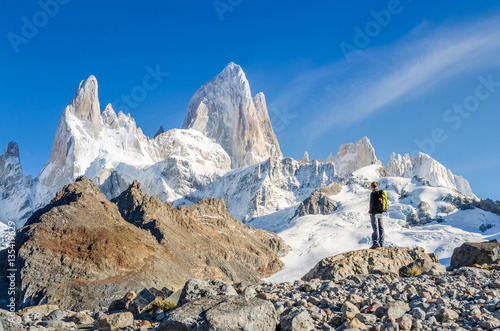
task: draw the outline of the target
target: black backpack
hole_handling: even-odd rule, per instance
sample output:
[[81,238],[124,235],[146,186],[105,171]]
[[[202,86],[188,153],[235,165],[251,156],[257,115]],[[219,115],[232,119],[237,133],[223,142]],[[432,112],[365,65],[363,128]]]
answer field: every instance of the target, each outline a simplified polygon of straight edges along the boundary
[[387,195],[386,191],[382,190],[376,190],[378,191],[374,191],[375,205],[375,212],[378,213],[382,213],[387,211],[388,202],[387,199]]

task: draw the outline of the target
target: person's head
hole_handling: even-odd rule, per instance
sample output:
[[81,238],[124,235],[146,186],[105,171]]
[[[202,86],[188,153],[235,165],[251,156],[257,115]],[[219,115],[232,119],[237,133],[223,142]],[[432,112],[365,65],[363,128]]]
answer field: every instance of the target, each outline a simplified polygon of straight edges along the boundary
[[377,190],[378,188],[378,184],[379,186],[378,182],[372,182],[371,185],[371,189],[373,190]]

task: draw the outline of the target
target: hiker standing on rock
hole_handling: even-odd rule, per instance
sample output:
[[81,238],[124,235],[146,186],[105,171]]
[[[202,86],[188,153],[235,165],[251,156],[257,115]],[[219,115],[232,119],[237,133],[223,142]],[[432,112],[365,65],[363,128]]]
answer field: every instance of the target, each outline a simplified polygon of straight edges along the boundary
[[371,187],[372,191],[370,197],[370,205],[369,212],[373,231],[372,238],[372,247],[369,248],[372,249],[379,247],[383,247],[384,239],[384,230],[382,218],[382,213],[386,211],[388,205],[387,194],[385,190],[379,191],[378,188],[378,182],[372,182]]

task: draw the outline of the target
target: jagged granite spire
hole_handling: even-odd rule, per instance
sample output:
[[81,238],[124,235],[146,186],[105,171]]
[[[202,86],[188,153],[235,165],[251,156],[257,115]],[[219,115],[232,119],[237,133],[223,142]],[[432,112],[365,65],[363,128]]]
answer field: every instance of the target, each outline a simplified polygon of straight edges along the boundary
[[161,134],[163,134],[165,132],[163,126],[160,126],[160,127],[156,133],[155,134],[153,138],[155,138]]
[[78,118],[81,120],[86,120],[91,127],[94,134],[98,135],[102,127],[102,123],[100,114],[100,106],[98,98],[98,85],[96,77],[92,75],[86,80],[82,80],[72,100],[66,109],[74,114]]
[[358,140],[355,144],[351,143],[341,145],[338,153],[334,158],[335,163],[337,167],[338,174],[344,177],[361,168],[371,164],[377,161],[374,148],[367,137],[363,137],[362,139]]
[[232,159],[232,167],[236,168],[257,163],[267,159],[272,156],[282,156],[279,144],[271,125],[264,95],[260,93],[252,99],[249,83],[241,67],[231,62],[220,74],[200,88],[191,99],[182,129],[193,129],[201,132],[206,136],[213,139],[220,144]]
[[0,157],[0,193],[3,198],[8,198],[12,194],[13,190],[17,185],[22,184],[23,180],[23,173],[21,164],[20,159],[19,149],[17,143],[13,142],[9,142],[6,148],[3,153]]
[[24,220],[32,214],[32,209],[29,194],[29,187],[32,183],[30,176],[25,183],[23,180],[23,172],[20,159],[19,149],[17,143],[13,142],[9,142],[4,152],[0,156],[0,222],[15,221],[18,228]]

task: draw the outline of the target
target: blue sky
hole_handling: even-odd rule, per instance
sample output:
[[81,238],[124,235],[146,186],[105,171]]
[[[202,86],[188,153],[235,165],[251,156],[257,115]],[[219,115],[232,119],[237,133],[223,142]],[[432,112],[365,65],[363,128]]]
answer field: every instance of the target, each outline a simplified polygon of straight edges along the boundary
[[[336,154],[340,145],[369,136],[379,158],[386,164],[392,152],[403,154],[424,151],[459,175],[468,179],[476,195],[500,200],[500,156],[498,144],[500,133],[500,5],[492,1],[354,1],[348,2],[326,1],[303,2],[246,0],[192,1],[89,1],[67,0],[2,1],[0,13],[0,65],[2,76],[0,83],[0,150],[12,140],[19,144],[25,174],[37,174],[48,159],[59,118],[72,97],[80,81],[92,74],[98,78],[101,109],[113,102],[116,110],[126,108],[147,135],[152,136],[161,124],[166,129],[181,127],[191,95],[203,84],[215,76],[231,61],[242,66],[250,82],[253,94],[265,92],[271,118],[284,155],[299,159],[306,149],[312,158],[326,159],[330,153]],[[120,95],[130,94],[148,73],[148,67],[166,73],[158,85],[132,107],[127,108]]]

